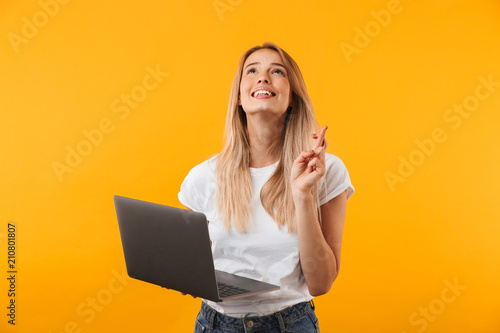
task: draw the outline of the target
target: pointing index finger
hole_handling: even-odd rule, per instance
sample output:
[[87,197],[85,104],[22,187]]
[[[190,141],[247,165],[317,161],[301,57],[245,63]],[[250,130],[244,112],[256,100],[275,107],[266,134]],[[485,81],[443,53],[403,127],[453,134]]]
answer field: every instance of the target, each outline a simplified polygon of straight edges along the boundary
[[313,151],[314,150],[319,147],[323,145],[323,142],[325,137],[325,133],[328,127],[329,126],[324,126],[321,130],[317,137],[316,141],[313,147]]

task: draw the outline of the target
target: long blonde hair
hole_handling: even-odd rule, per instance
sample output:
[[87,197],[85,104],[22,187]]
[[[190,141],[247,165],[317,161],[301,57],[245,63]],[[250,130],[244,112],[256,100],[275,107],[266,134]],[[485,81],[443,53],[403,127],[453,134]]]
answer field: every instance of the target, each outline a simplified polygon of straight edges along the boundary
[[[225,145],[216,158],[216,169],[217,189],[216,193],[217,211],[222,216],[225,228],[229,231],[232,224],[239,232],[245,232],[250,226],[252,198],[252,184],[250,170],[250,154],[246,115],[242,108],[238,106],[238,102],[243,66],[247,58],[254,52],[264,48],[276,51],[280,54],[287,72],[292,93],[292,106],[286,111],[285,120],[280,139],[269,150],[280,152],[280,159],[275,171],[262,188],[260,194],[260,199],[266,212],[274,219],[280,228],[286,225],[289,232],[296,232],[295,211],[291,190],[290,176],[293,163],[302,151],[311,150],[312,146],[311,134],[316,133],[319,128],[313,109],[312,103],[308,95],[303,77],[297,64],[288,54],[274,43],[267,42],[260,46],[252,47],[241,56],[236,74],[234,78],[230,95],[224,135]],[[317,184],[312,191],[319,220],[319,205]]]

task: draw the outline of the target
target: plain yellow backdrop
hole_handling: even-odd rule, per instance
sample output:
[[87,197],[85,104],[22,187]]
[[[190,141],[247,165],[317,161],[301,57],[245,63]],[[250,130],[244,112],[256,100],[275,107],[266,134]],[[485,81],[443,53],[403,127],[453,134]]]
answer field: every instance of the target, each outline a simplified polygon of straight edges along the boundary
[[[321,1],[283,1],[239,0],[110,2],[65,0],[0,1],[0,213],[0,332],[191,332],[201,300],[127,278],[112,197],[117,194],[180,207],[176,194],[188,170],[220,150],[230,89],[239,56],[250,47],[271,40],[290,53],[300,66],[321,125],[328,125],[328,151],[341,157],[348,169],[356,192],[348,202],[340,274],[329,293],[315,299],[322,332],[416,333],[427,332],[500,333],[500,210],[499,205],[500,171],[500,3],[496,1],[423,0]],[[8,223],[16,224],[16,326],[7,324],[8,302]]]

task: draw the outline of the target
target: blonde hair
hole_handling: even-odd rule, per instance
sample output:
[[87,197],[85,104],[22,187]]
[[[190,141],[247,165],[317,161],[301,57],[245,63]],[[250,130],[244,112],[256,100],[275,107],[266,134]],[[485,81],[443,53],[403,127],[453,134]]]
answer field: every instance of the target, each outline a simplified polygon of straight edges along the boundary
[[[243,66],[247,58],[254,52],[264,48],[274,50],[280,54],[287,72],[292,94],[292,103],[285,116],[285,120],[280,139],[268,151],[279,151],[280,159],[275,171],[269,179],[263,186],[260,193],[260,199],[266,212],[274,219],[280,228],[286,225],[289,232],[296,232],[295,211],[291,190],[290,176],[293,163],[302,151],[311,150],[312,146],[311,134],[316,133],[319,128],[313,109],[312,103],[308,95],[303,77],[297,64],[288,54],[274,43],[267,42],[260,46],[255,46],[246,51],[240,58],[237,71],[233,81],[230,95],[224,135],[225,145],[216,158],[216,172],[217,186],[216,197],[218,214],[222,216],[225,228],[229,231],[232,224],[239,232],[245,232],[250,225],[252,200],[253,196],[250,169],[250,154],[246,115],[242,108],[238,106],[238,102]],[[317,184],[312,191],[320,221]]]

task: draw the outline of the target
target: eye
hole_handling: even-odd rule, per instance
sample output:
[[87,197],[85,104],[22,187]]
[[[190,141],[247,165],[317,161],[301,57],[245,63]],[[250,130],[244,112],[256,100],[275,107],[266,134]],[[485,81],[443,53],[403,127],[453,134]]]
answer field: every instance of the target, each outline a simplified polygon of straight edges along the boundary
[[283,70],[279,69],[274,69],[272,73],[277,73],[281,75],[285,75],[284,74]]
[[247,74],[254,73],[256,72],[255,68],[249,68],[251,69],[247,70]]

